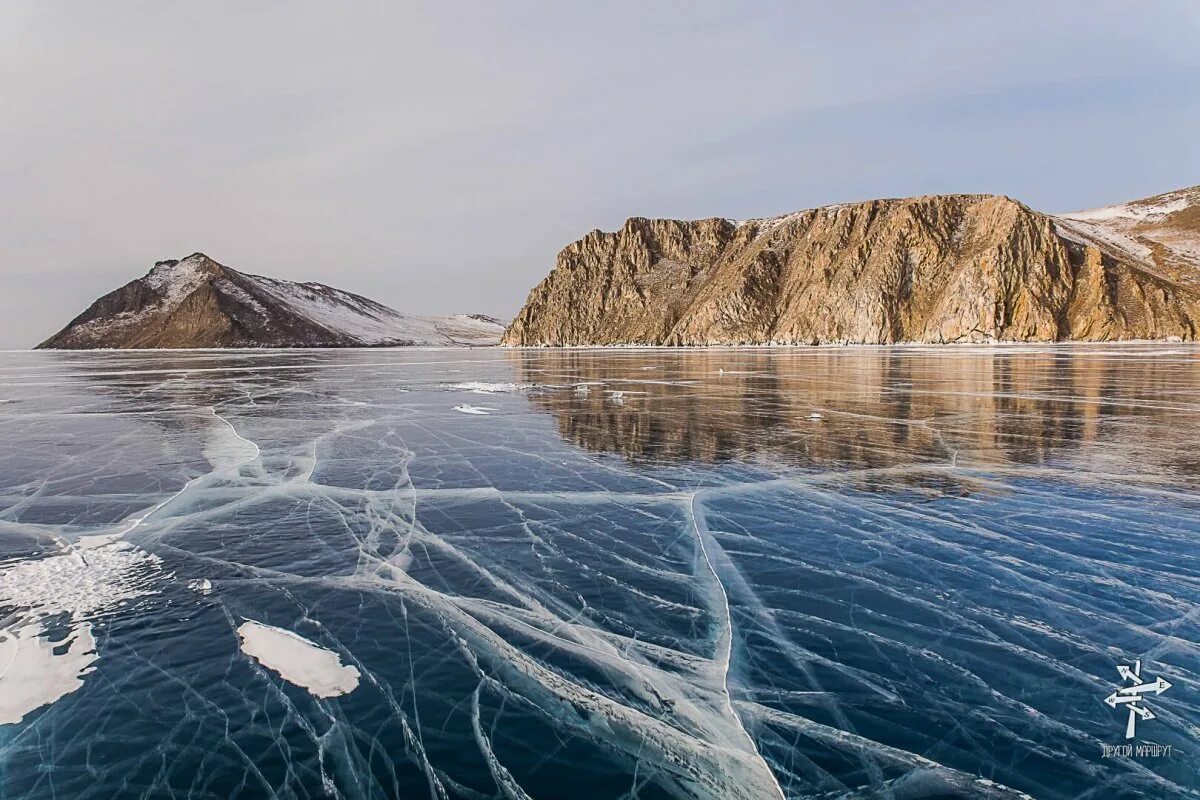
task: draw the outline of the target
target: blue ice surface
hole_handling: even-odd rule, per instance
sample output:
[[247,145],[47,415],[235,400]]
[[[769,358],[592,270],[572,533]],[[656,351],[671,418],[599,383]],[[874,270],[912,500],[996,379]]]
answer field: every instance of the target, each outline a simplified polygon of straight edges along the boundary
[[[72,690],[0,726],[0,797],[684,798],[1178,798],[1200,796],[1198,674],[1200,670],[1200,349],[1189,345],[1123,345],[665,350],[437,350],[18,353],[0,354],[0,654],[43,643],[51,666],[86,629],[95,639],[95,661]],[[238,628],[249,619],[296,633],[360,672],[353,692],[323,698],[240,650]],[[1127,714],[1103,703],[1133,662],[1173,687],[1144,701],[1156,718],[1139,722],[1133,744],[1171,747],[1122,755]],[[38,677],[14,679],[0,662],[0,701],[41,691]],[[38,569],[73,557],[87,568]]]

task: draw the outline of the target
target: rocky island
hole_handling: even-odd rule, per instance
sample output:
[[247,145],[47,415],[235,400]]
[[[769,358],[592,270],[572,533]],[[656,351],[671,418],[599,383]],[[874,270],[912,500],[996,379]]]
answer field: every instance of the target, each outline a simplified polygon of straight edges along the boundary
[[93,304],[58,333],[39,345],[39,349],[302,347],[338,347],[496,345],[503,330],[503,323],[485,315],[471,314],[430,317],[403,314],[370,299],[318,283],[299,283],[243,273],[220,264],[200,252],[183,259],[158,262],[149,273],[96,300]]
[[533,291],[502,339],[509,346],[631,345],[860,344],[1161,339],[1195,340],[1200,322],[1200,186],[1107,208],[1056,216],[1040,213],[1011,198],[994,195],[938,195],[827,206],[772,218],[740,221],[717,218],[693,221],[631,218],[616,233],[594,231],[561,251],[554,269]]

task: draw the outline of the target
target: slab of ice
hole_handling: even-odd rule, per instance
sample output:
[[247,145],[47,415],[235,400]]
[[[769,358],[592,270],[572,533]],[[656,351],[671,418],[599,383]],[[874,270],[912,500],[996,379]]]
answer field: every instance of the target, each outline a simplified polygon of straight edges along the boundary
[[242,651],[289,682],[304,688],[315,696],[325,698],[348,694],[358,686],[360,672],[356,667],[342,664],[338,654],[290,631],[250,620],[242,624],[237,630]]
[[206,578],[201,579],[193,579],[188,582],[188,588],[202,595],[207,595],[211,593],[213,589],[213,586],[210,579]]
[[528,384],[520,384],[509,382],[494,382],[470,381],[450,385],[452,389],[463,390],[481,394],[498,393],[508,393],[515,392],[528,387]]
[[454,410],[458,411],[465,414],[476,415],[488,415],[497,409],[490,407],[478,407],[467,404],[462,404],[454,406]]

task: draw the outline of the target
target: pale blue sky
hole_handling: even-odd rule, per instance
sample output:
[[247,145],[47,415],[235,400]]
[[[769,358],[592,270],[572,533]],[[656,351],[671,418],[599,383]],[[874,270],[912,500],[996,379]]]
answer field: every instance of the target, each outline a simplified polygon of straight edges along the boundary
[[59,328],[97,296],[147,271],[154,261],[200,250],[237,269],[291,279],[324,281],[414,313],[478,312],[510,317],[566,244],[594,228],[615,229],[627,216],[765,216],[832,202],[936,192],[1004,192],[1048,212],[1098,206],[1200,182],[1200,2],[520,3],[68,3],[9,0],[0,6],[0,273],[0,347],[29,347]]

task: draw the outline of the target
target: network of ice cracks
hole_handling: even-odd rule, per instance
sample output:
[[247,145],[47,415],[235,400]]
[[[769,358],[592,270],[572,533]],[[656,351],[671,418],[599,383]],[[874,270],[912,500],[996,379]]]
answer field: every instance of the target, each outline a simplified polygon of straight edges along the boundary
[[[1200,772],[1192,759],[1159,764],[1098,756],[1121,726],[1101,704],[1122,654],[1136,653],[1180,685],[1193,685],[1197,667],[1198,519],[1190,457],[1196,445],[1197,350],[865,352],[854,355],[722,351],[700,355],[409,352],[23,355],[4,356],[0,644],[16,655],[0,684],[14,711],[0,723],[0,795],[16,797],[98,796],[585,797],[665,798],[1194,796]],[[346,676],[304,676],[309,664],[270,664],[238,647],[248,624],[295,636]],[[1158,709],[1159,740],[1187,750],[1200,728],[1196,703],[1184,697]],[[488,414],[455,413],[482,393]]]

